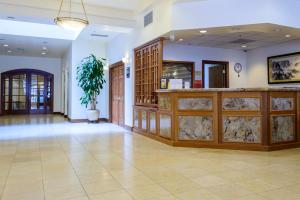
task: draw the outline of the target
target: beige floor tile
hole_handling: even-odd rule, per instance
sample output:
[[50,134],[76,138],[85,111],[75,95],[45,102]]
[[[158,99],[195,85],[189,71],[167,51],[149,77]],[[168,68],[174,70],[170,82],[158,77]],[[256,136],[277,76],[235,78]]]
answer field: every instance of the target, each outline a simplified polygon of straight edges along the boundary
[[224,185],[214,186],[206,188],[210,191],[210,192],[219,197],[225,199],[234,199],[249,195],[254,193],[236,184],[226,184]]
[[155,184],[155,182],[151,180],[151,179],[144,175],[138,175],[136,176],[129,177],[131,176],[124,177],[120,177],[115,179],[125,188],[130,188],[140,186],[146,186]]
[[189,179],[183,179],[178,181],[174,181],[160,182],[159,185],[160,185],[168,191],[173,194],[180,193],[187,191],[196,190],[201,188],[201,186],[195,182]]
[[215,195],[206,190],[202,189],[197,189],[199,190],[195,190],[179,193],[174,195],[179,199],[182,200],[222,200],[222,198]]
[[86,195],[81,185],[79,184],[75,184],[77,185],[71,185],[57,186],[49,188],[45,188],[45,199],[48,200],[60,200],[78,198]]
[[229,181],[225,179],[215,175],[209,175],[207,176],[201,176],[200,178],[194,179],[195,182],[202,187],[208,187],[221,185],[228,184],[229,182]]
[[260,196],[256,194],[252,195],[246,196],[236,199],[237,200],[267,200],[261,196]]
[[123,188],[122,187],[121,184],[116,181],[117,180],[111,179],[108,179],[104,180],[100,180],[96,182],[85,183],[83,184],[84,188],[88,195],[92,195],[102,193],[119,190]]
[[172,194],[170,193],[162,187],[158,185],[151,185],[149,186],[140,186],[127,189],[128,192],[136,199],[141,200],[154,199],[159,198],[162,196],[167,196]]
[[284,200],[282,199],[291,200],[299,200],[300,198],[300,194],[298,193],[294,193],[284,188],[283,189],[281,188],[282,189],[278,189],[262,192],[263,193],[258,193],[259,195],[268,200]]
[[111,124],[71,124],[58,115],[35,116],[0,116],[0,123],[0,192],[3,190],[3,200],[46,200],[88,200],[88,195],[94,199],[115,200],[129,199],[140,200],[172,200],[176,199],[189,200],[221,200],[275,200],[279,199],[300,200],[300,149],[294,149],[272,152],[260,152],[183,148],[177,148],[162,144],[136,134],[129,134],[123,129]]
[[110,192],[109,192],[96,195],[91,195],[90,198],[92,200],[134,200],[133,198],[127,191],[123,190],[118,190]]

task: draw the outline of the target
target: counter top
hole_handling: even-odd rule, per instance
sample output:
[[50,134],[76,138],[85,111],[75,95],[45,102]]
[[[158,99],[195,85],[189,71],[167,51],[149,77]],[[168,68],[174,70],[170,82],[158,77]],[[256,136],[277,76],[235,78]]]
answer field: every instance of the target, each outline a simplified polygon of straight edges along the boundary
[[191,93],[196,92],[194,93],[201,92],[269,92],[267,91],[274,92],[282,92],[300,92],[300,87],[270,87],[266,88],[211,88],[207,89],[203,88],[182,89],[162,89],[155,91],[158,93],[182,93],[187,92]]

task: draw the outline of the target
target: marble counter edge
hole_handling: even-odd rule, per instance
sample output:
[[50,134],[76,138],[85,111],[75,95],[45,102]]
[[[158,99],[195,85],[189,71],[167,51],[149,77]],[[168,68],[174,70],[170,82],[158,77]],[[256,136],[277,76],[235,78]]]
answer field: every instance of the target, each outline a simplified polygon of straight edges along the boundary
[[300,92],[300,87],[287,87],[277,88],[273,87],[275,88],[212,88],[206,89],[202,88],[184,89],[161,89],[155,91],[158,93],[188,93],[207,92]]

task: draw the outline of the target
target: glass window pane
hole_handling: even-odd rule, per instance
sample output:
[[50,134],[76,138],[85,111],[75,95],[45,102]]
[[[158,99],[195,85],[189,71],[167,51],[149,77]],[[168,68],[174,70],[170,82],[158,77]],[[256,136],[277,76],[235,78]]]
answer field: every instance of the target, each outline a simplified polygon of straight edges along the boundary
[[6,111],[9,110],[9,103],[5,103],[5,109]]
[[19,100],[19,96],[12,96],[12,101],[14,102],[18,102]]
[[19,95],[19,89],[14,89],[16,88],[12,89],[12,95]]

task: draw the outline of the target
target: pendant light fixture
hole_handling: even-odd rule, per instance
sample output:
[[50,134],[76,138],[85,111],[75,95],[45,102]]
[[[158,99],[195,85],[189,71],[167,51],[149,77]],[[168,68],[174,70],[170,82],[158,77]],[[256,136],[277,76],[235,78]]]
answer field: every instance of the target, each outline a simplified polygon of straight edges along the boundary
[[62,27],[65,29],[74,31],[79,32],[81,32],[89,23],[87,16],[87,15],[84,4],[83,5],[83,0],[81,0],[81,5],[84,12],[84,18],[80,18],[74,17],[72,15],[72,0],[70,0],[69,11],[69,15],[67,16],[61,16],[62,8],[64,1],[65,0],[62,0],[60,6],[59,10],[58,15],[54,20],[57,25]]

